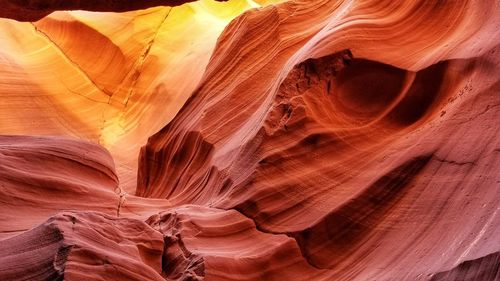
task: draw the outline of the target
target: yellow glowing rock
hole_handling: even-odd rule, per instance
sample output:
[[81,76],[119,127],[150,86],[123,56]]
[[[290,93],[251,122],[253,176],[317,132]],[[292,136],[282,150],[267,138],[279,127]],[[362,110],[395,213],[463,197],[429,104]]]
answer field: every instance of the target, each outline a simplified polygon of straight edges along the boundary
[[34,23],[22,23],[0,18],[0,43],[2,47],[0,54],[0,130],[5,134],[70,135],[100,143],[111,151],[115,160],[122,187],[132,193],[135,186],[136,163],[139,148],[146,142],[147,137],[154,133],[170,121],[193,91],[202,76],[220,33],[231,20],[246,10],[268,4],[274,1],[254,1],[238,0],[223,2],[205,0],[173,8],[167,7],[158,7],[123,13],[99,13],[83,11],[56,12]]

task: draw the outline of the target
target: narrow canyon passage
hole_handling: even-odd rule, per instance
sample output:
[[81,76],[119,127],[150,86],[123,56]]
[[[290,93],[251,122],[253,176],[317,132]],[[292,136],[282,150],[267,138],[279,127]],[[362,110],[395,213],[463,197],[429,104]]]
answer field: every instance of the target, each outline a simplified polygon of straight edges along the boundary
[[295,0],[109,1],[3,0],[0,15],[0,175],[0,280],[500,280],[500,105],[500,2],[492,0],[484,1]]

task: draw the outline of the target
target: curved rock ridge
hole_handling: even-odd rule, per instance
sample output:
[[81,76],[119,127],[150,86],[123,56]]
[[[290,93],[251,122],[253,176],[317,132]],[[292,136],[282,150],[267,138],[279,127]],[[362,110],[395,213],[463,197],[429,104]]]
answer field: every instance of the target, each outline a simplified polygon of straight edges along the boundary
[[466,261],[460,264],[456,267],[449,271],[439,273],[433,276],[432,280],[496,280],[500,278],[500,263],[499,252],[496,252],[489,255],[474,260]]
[[163,242],[161,234],[150,227],[142,221],[130,219],[120,219],[99,213],[89,212],[74,213],[70,212],[64,212],[52,217],[41,225],[25,233],[0,242],[1,255],[0,277],[4,280],[164,280],[161,276],[161,259],[163,248]]
[[1,236],[24,231],[43,221],[48,217],[63,209],[97,210],[110,214],[116,214],[117,198],[115,191],[118,187],[118,180],[114,170],[113,160],[107,151],[89,142],[53,137],[4,136],[0,136],[0,182],[1,186],[0,209],[2,216],[0,222]]
[[188,205],[160,213],[149,218],[146,222],[164,235],[165,247],[163,258],[164,273],[168,280],[201,280],[205,278],[209,280],[277,280],[281,279],[294,280],[304,280],[321,276],[324,272],[311,267],[302,257],[295,240],[284,235],[273,235],[260,232],[252,221],[234,210],[223,210],[198,206]]
[[[499,279],[500,227],[498,216],[500,203],[500,1],[441,0],[265,1],[236,0],[225,3],[203,1],[173,8],[161,7],[123,13],[56,12],[32,24],[0,19],[2,49],[0,55],[0,132],[25,136],[0,136],[0,249],[0,280],[488,280]],[[8,1],[22,5],[121,5],[126,2]],[[68,135],[76,138],[27,135]]]
[[59,137],[5,136],[0,136],[0,211],[2,215],[0,219],[0,238],[6,238],[28,230],[61,211],[84,211],[88,210],[97,211],[110,216],[145,219],[151,215],[172,206],[168,200],[159,200],[135,197],[120,190],[112,158],[104,148],[90,142]]
[[[500,21],[493,11],[498,11],[499,5],[492,0],[479,5],[466,1],[411,1],[394,3],[389,1],[312,1],[307,3],[290,1],[284,4],[248,12],[232,22],[221,36],[204,76],[197,89],[172,122],[148,140],[140,155],[137,196],[169,199],[174,205],[195,204],[236,210],[253,219],[260,230],[275,234],[286,234],[295,239],[308,263],[317,268],[330,270],[331,276],[343,280],[402,280],[428,279],[435,273],[449,269],[466,260],[485,256],[498,250],[498,227],[495,223],[498,207],[498,112],[499,32],[491,29]],[[473,196],[480,191],[488,196]],[[484,15],[478,22],[476,14]]]
[[262,5],[267,5],[277,1],[258,1],[234,0],[223,2],[206,0],[175,7],[153,7],[148,9],[123,13],[98,13],[83,11],[58,11],[36,22],[22,23],[0,18],[0,46],[0,130],[1,134],[44,135],[68,135],[97,142],[110,150],[115,161],[121,189],[131,194],[135,193],[138,152],[149,136],[157,131],[172,119],[196,86],[202,76],[218,37],[226,25],[245,10]]

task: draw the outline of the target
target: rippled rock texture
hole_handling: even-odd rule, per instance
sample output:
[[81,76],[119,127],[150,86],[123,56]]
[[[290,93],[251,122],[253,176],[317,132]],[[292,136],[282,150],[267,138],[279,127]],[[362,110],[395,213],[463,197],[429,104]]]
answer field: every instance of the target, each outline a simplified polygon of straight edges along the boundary
[[340,1],[315,0],[267,1],[147,1],[3,1],[0,22],[0,216],[0,280],[500,280],[500,5],[499,1],[434,0],[382,1],[362,0]]

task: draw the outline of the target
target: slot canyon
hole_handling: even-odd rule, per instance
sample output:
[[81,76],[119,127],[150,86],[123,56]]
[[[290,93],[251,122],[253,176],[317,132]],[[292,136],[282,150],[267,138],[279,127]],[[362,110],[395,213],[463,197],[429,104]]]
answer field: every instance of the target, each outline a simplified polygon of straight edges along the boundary
[[500,1],[494,0],[120,0],[0,0],[0,280],[258,280],[299,281],[360,280],[500,281],[500,44]]

